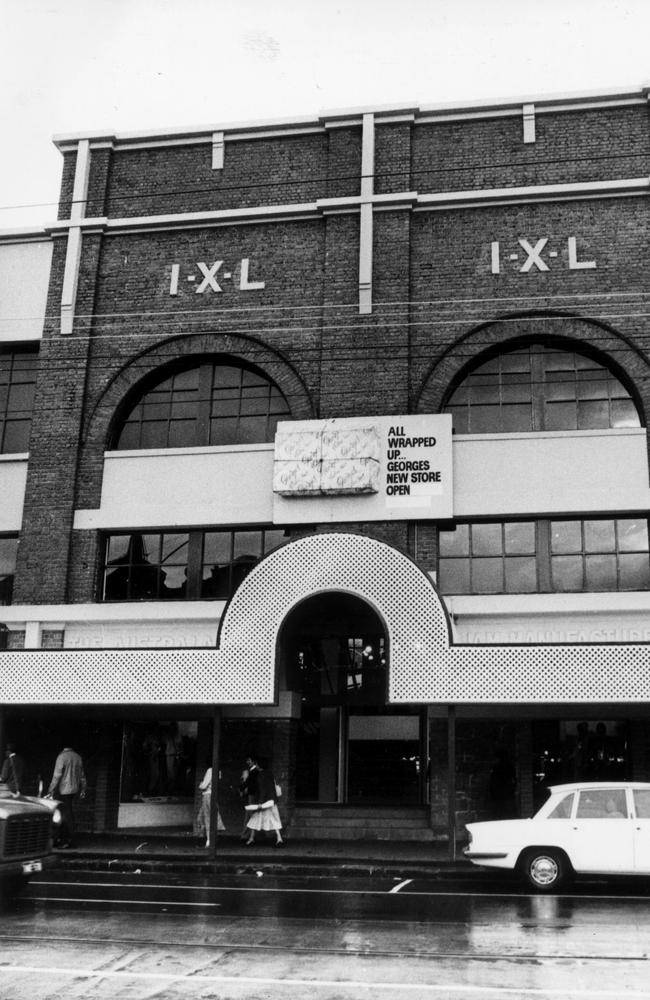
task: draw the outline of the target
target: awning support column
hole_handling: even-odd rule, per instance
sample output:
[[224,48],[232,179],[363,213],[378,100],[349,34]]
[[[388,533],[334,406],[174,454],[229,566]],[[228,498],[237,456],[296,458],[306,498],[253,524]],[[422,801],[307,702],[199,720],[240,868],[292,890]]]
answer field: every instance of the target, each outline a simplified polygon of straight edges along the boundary
[[456,710],[454,705],[448,705],[447,722],[448,751],[447,755],[448,765],[447,783],[448,847],[449,860],[453,862],[456,860]]

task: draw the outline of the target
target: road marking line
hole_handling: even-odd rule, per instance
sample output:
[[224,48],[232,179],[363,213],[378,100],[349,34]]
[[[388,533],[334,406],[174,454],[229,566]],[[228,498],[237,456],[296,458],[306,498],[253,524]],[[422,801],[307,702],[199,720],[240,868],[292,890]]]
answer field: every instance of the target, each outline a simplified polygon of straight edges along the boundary
[[37,888],[43,886],[48,886],[59,887],[70,886],[82,889],[93,887],[94,888],[112,888],[116,889],[127,888],[152,889],[164,889],[168,891],[175,891],[185,889],[189,889],[195,892],[202,891],[215,891],[221,887],[215,886],[194,886],[178,885],[146,883],[141,882],[133,883],[99,882],[76,882],[46,881],[31,882],[31,888]]
[[123,905],[128,904],[145,906],[194,907],[204,907],[221,908],[221,904],[209,902],[200,902],[157,900],[116,899],[104,897],[93,898],[91,897],[37,896],[29,896],[31,901],[47,902],[98,903],[116,905],[116,904]]
[[[263,986],[268,985],[306,987],[340,988],[378,990],[390,990],[401,996],[405,991],[434,991],[450,995],[454,992],[487,995],[500,995],[509,994],[537,996],[558,996],[566,999],[572,997],[611,997],[620,1000],[621,994],[620,988],[613,990],[571,990],[551,988],[509,987],[498,986],[490,987],[448,983],[444,984],[375,982],[347,980],[289,979],[260,977],[173,973],[143,973],[120,970],[88,970],[59,967],[0,965],[0,973],[18,974],[59,975],[73,977],[94,978],[133,979],[138,980],[203,982]],[[649,1000],[650,992],[629,991],[625,990],[626,1000]]]
[[[369,889],[357,890],[310,888],[285,888],[268,885],[234,886],[199,886],[185,885],[171,886],[167,884],[154,884],[143,882],[134,883],[106,882],[101,883],[93,882],[56,882],[44,880],[32,883],[32,889],[41,886],[51,886],[56,887],[69,886],[81,889],[94,888],[110,888],[114,889],[131,888],[137,888],[142,890],[155,889],[163,889],[175,891],[246,892],[267,892],[303,894],[316,893],[320,894],[367,895],[385,896],[386,890]],[[430,896],[438,893],[419,892],[418,895]],[[455,896],[459,894],[449,892],[440,895]],[[28,894],[31,899],[36,898]],[[54,899],[59,897],[47,897]]]
[[396,885],[388,891],[391,894],[398,893],[400,890],[413,881],[412,879],[405,879],[405,880]]
[[[387,891],[370,889],[358,890],[349,890],[330,888],[286,888],[265,885],[237,886],[199,886],[188,884],[174,886],[167,884],[152,884],[145,881],[133,883],[107,882],[103,883],[89,882],[61,882],[41,880],[35,880],[31,882],[32,889],[42,885],[61,886],[73,886],[81,888],[97,887],[102,888],[136,888],[145,889],[158,888],[173,890],[244,892],[311,893],[315,894],[374,895],[385,896]],[[455,898],[490,899],[514,899],[539,898],[525,893],[442,891],[431,891],[413,890],[408,896],[446,896]],[[551,897],[556,900],[566,899],[587,902],[605,900],[627,901],[647,904],[648,897],[640,895],[592,895],[558,894]]]

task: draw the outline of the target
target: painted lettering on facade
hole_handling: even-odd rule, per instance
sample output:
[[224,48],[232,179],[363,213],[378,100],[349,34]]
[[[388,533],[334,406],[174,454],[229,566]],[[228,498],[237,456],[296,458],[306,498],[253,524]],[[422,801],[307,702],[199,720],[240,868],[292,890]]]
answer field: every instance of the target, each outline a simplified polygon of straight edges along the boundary
[[528,239],[521,237],[517,239],[516,244],[519,249],[510,251],[498,241],[491,242],[491,273],[499,274],[506,270],[514,270],[519,273],[526,274],[551,271],[556,262],[572,271],[593,270],[597,268],[597,262],[593,260],[579,259],[578,242],[576,236],[568,236],[565,249],[555,249],[556,243],[552,242],[550,237]]
[[196,294],[215,293],[221,293],[226,286],[230,285],[240,291],[253,291],[265,289],[265,281],[251,280],[251,266],[249,258],[242,258],[234,267],[230,267],[224,260],[218,260],[212,263],[198,262],[188,267],[186,273],[181,264],[175,262],[171,266],[169,292],[170,296],[178,296],[186,283]]

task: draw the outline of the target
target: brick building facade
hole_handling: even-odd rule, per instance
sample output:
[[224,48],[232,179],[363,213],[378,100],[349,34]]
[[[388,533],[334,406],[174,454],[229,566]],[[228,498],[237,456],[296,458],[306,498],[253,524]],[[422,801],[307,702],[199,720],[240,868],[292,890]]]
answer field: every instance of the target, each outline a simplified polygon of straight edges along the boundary
[[455,838],[467,818],[529,812],[550,781],[572,777],[648,775],[649,621],[647,324],[650,130],[648,94],[643,91],[494,105],[349,111],[307,120],[149,133],[58,137],[64,171],[58,220],[39,232],[0,234],[2,379],[11,387],[2,417],[7,433],[0,470],[9,502],[0,523],[5,633],[3,735],[23,743],[32,782],[47,778],[59,742],[73,739],[88,761],[92,784],[84,821],[89,829],[193,829],[198,782],[209,759],[221,770],[220,804],[229,832],[241,823],[238,776],[251,746],[270,759],[285,789],[283,817],[294,832],[382,829],[380,835]]

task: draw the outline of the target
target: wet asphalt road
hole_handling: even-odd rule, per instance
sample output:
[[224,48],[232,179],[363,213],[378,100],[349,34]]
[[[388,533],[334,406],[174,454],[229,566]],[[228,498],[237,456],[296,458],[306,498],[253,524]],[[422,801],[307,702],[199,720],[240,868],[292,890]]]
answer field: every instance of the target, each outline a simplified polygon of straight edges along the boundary
[[273,877],[263,874],[205,877],[58,871],[35,879],[21,898],[0,912],[0,1000],[187,1000],[250,1000],[392,998],[526,998],[650,998],[650,888],[647,883],[593,880],[551,897],[527,895],[516,882],[483,872],[457,879],[325,878]]

